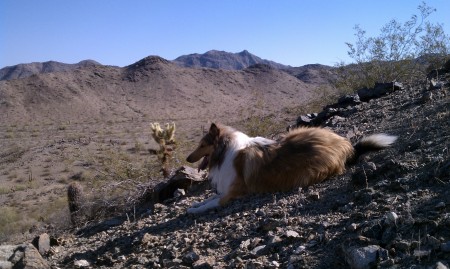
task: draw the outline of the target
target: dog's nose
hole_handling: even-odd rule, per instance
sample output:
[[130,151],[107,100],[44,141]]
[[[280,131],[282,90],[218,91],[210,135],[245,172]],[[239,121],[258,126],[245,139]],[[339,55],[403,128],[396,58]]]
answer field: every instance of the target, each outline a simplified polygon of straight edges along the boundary
[[192,163],[193,163],[192,158],[192,157],[190,154],[186,159],[187,162]]

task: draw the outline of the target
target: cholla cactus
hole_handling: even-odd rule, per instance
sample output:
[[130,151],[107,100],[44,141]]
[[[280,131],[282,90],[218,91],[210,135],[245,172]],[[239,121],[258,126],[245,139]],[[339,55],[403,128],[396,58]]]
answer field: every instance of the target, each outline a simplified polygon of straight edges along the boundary
[[167,123],[166,125],[166,129],[164,131],[164,137],[166,141],[166,143],[171,144],[175,143],[175,133],[176,127],[174,122],[170,123],[172,124]]
[[162,129],[159,123],[155,122],[150,124],[153,139],[160,145],[159,155],[162,165],[162,171],[165,178],[169,175],[169,164],[171,157],[171,153],[174,148],[172,147],[168,147],[167,145],[175,144],[175,132],[176,128],[175,123],[167,123],[164,130]]
[[161,127],[159,123],[157,122],[153,123],[150,124],[150,125],[152,132],[152,136],[154,139],[158,144],[162,144],[164,136],[164,132]]
[[159,123],[155,122],[156,123],[151,123],[150,125],[152,132],[152,136],[157,143],[161,145],[170,144],[176,143],[175,142],[175,137],[174,139],[176,127],[174,123],[169,124],[168,122],[165,129],[162,129]]

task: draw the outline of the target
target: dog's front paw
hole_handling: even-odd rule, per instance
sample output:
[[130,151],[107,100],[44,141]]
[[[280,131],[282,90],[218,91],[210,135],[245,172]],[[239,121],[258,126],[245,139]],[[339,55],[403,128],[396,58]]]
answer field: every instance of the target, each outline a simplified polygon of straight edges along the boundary
[[203,205],[205,203],[203,202],[195,202],[191,204],[191,208],[197,208]]
[[200,205],[195,206],[194,204],[193,207],[188,208],[187,211],[188,214],[201,214],[205,212],[207,210],[202,209],[200,206]]

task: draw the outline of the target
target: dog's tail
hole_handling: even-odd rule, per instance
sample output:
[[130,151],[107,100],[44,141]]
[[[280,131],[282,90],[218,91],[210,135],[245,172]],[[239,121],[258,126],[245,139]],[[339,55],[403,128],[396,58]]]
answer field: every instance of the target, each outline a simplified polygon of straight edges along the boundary
[[363,138],[357,142],[354,146],[354,154],[351,159],[347,160],[347,164],[353,164],[357,161],[360,156],[365,154],[369,152],[381,150],[385,148],[389,147],[397,140],[397,136],[395,136],[384,134],[375,134]]

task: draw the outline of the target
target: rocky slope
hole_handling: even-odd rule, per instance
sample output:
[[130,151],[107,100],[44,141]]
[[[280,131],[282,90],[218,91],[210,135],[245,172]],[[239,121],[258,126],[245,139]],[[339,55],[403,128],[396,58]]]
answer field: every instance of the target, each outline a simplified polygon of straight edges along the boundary
[[386,92],[364,103],[353,97],[354,102],[341,102],[326,109],[327,116],[319,123],[354,141],[364,135],[382,132],[400,136],[397,143],[390,149],[367,156],[344,174],[308,188],[295,190],[291,192],[249,196],[234,202],[228,206],[201,216],[186,215],[186,210],[192,202],[202,200],[212,194],[212,190],[194,191],[138,211],[146,213],[135,216],[129,214],[79,229],[72,233],[53,233],[54,244],[44,256],[47,262],[56,268],[85,267],[114,268],[347,268],[448,268],[450,259],[450,134],[449,87],[450,75],[443,82],[431,84],[421,82]]

